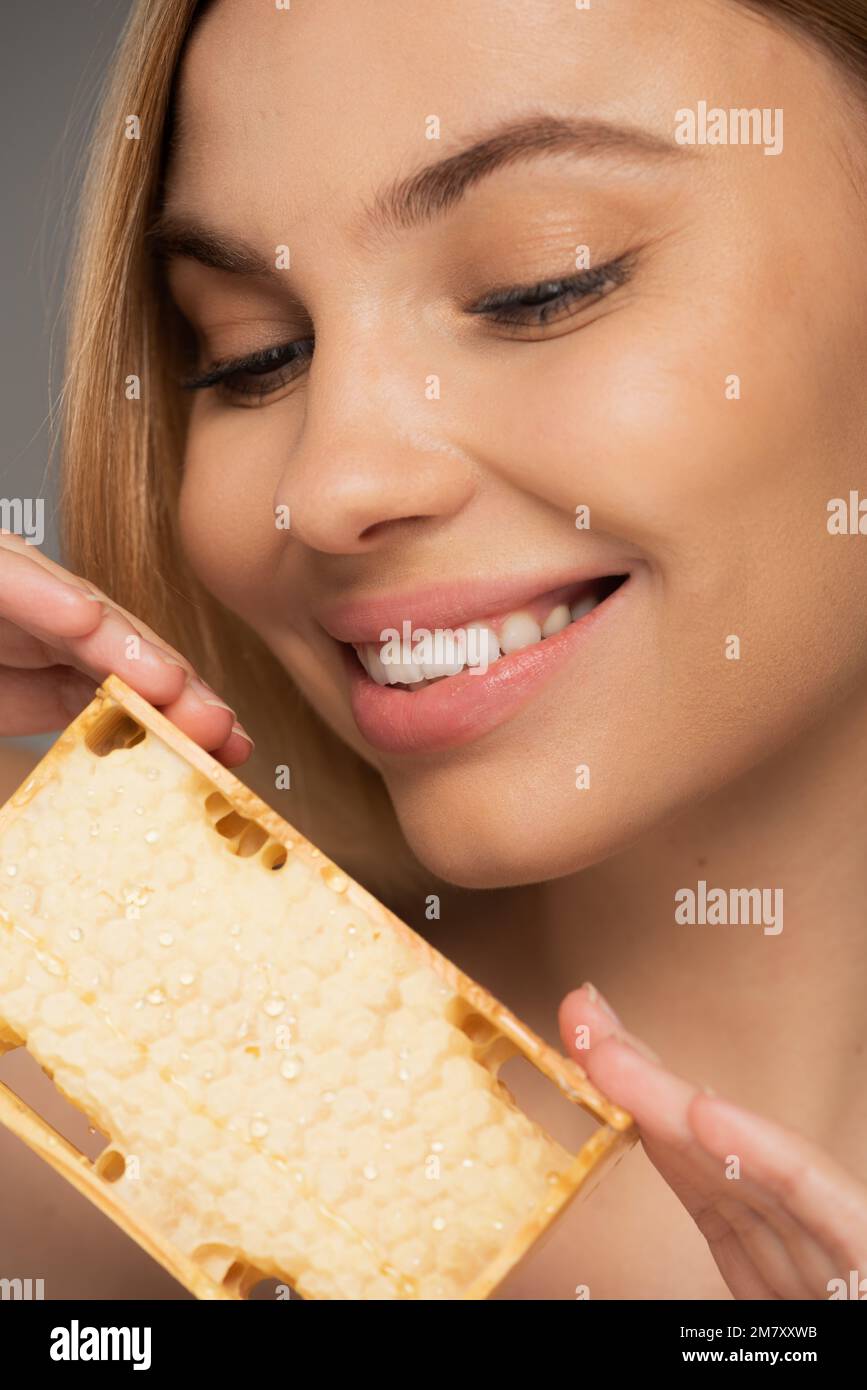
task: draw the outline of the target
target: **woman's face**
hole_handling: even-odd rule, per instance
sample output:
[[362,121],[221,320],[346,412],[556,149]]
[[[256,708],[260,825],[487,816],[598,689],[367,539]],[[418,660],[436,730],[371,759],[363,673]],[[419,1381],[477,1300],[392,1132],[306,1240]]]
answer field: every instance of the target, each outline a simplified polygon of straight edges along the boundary
[[[627,0],[583,10],[561,0],[455,0],[381,5],[361,0],[294,0],[289,9],[239,0],[214,6],[195,33],[181,73],[179,148],[170,172],[171,290],[201,343],[198,370],[278,349],[193,397],[181,506],[183,544],[204,584],[259,632],[324,719],[382,773],[412,848],[440,876],[470,886],[531,882],[571,872],[605,856],[754,766],[867,683],[867,541],[828,533],[828,502],[864,486],[867,259],[857,109],[836,67],[730,0]],[[486,621],[507,651],[487,670],[420,683],[381,685],[365,673],[350,643],[372,643],[404,622],[429,633]],[[763,108],[777,144],[678,144],[678,112],[707,108]]]

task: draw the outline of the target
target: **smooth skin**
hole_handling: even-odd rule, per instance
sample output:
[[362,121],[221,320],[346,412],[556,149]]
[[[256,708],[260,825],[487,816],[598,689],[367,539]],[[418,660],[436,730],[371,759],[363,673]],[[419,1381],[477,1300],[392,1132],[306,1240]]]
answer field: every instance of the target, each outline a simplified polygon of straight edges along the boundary
[[[503,1288],[501,1297],[565,1299],[584,1284],[594,1297],[823,1298],[829,1279],[867,1270],[864,909],[867,724],[867,546],[826,531],[826,501],[864,483],[867,258],[864,254],[866,152],[836,67],[730,0],[627,1],[578,13],[553,0],[390,5],[298,0],[287,13],[242,0],[213,7],[192,40],[181,77],[181,143],[168,180],[168,211],[210,226],[272,263],[277,246],[292,248],[284,276],[229,274],[182,256],[169,265],[170,291],[201,343],[198,368],[288,341],[315,342],[312,363],[259,402],[210,387],[194,398],[181,500],[183,545],[204,583],[259,632],[333,728],[382,772],[416,855],[450,884],[430,940],[553,1042],[559,1039],[606,1092],[636,1114],[643,1142]],[[365,745],[351,717],[340,651],[316,619],[321,606],[452,576],[531,574],[590,560],[601,573],[630,569],[632,592],[582,656],[505,725],[468,747],[421,760],[379,755]],[[422,228],[361,237],[356,219],[381,185],[443,157],[493,122],[542,110],[627,123],[672,142],[675,110],[704,101],[785,109],[785,154],[769,159],[757,148],[681,148],[664,157],[550,155],[511,164]],[[506,329],[466,309],[493,289],[567,276],[583,243],[597,264],[632,254],[635,271],[617,290],[538,329]],[[783,887],[785,929],[676,925],[673,893],[703,878],[716,885]],[[633,1030],[624,1042],[596,992],[572,986],[587,975],[600,983]],[[523,1097],[545,1119],[551,1089],[540,1083]],[[723,1103],[679,1078],[682,1071],[738,1099]],[[274,505],[291,504],[292,532],[274,529]],[[575,505],[591,507],[592,530],[575,532]],[[575,764],[591,767],[591,791],[575,790]],[[440,115],[441,141],[423,138],[430,112]],[[665,1063],[651,1062],[633,1037],[648,1038]],[[725,660],[729,635],[741,637],[741,660]],[[431,372],[442,382],[435,404],[424,390]],[[743,385],[736,402],[724,390],[733,372]],[[572,1050],[582,1021],[591,1047]]]

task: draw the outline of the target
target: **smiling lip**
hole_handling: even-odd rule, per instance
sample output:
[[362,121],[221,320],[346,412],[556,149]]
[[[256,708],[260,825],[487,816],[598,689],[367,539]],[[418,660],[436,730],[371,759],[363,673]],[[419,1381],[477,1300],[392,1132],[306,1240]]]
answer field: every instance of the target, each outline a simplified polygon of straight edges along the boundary
[[545,575],[497,580],[472,580],[431,585],[413,591],[344,602],[321,608],[313,615],[329,635],[340,642],[352,644],[379,643],[386,628],[402,631],[402,623],[409,620],[414,628],[435,629],[455,628],[466,622],[485,621],[516,611],[543,593],[600,579],[606,573],[598,568],[583,571],[574,568]]
[[[455,748],[476,740],[513,716],[595,632],[630,586],[628,577],[591,612],[545,640],[497,659],[483,675],[466,671],[456,676],[443,678],[417,692],[378,684],[367,675],[351,646],[343,646],[353,716],[361,734],[378,751],[393,754],[425,754]],[[480,613],[475,594],[465,607],[466,619],[455,619],[455,605],[448,610],[451,627]],[[352,637],[347,641],[378,640],[380,628],[373,639],[364,636]],[[523,601],[530,596],[524,588]],[[414,617],[415,626],[424,625]],[[400,626],[384,622],[383,626]]]

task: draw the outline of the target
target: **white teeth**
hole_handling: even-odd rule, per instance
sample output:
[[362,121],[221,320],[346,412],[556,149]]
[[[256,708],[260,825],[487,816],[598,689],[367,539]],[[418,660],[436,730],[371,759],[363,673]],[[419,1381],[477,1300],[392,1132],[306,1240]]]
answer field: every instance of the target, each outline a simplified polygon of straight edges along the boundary
[[457,675],[465,668],[463,660],[456,660],[450,663],[440,662],[420,662],[422,673],[426,679],[435,679],[445,676]]
[[382,666],[386,675],[386,683],[391,684],[416,684],[425,678],[420,666],[411,661],[407,662],[390,663]]
[[508,654],[519,651],[542,640],[542,628],[529,613],[519,612],[510,615],[505,619],[501,626],[499,639],[502,652]]
[[544,623],[541,630],[543,639],[549,637],[565,628],[571,623],[572,619],[569,607],[564,604],[560,604],[551,611]]
[[466,632],[475,631],[480,635],[475,639],[471,639],[468,643],[467,667],[488,667],[501,656],[501,645],[496,633],[489,625],[481,622],[473,622],[466,625]]
[[389,677],[388,670],[381,661],[379,647],[373,644],[368,644],[363,650],[363,654],[359,652],[364,666],[371,678],[379,685],[385,685],[389,683]]
[[423,689],[429,682],[459,674],[469,667],[484,670],[494,664],[501,656],[520,651],[560,632],[572,623],[586,617],[601,601],[599,597],[586,594],[569,606],[563,603],[553,607],[541,626],[526,610],[507,615],[501,622],[499,636],[491,625],[482,621],[467,623],[462,631],[476,634],[466,642],[466,661],[456,660],[449,663],[419,660],[424,652],[435,650],[430,644],[412,647],[412,660],[396,663],[383,663],[380,644],[355,645],[355,650],[368,675],[379,685],[410,685]]
[[598,600],[591,596],[587,595],[572,605],[570,610],[572,621],[578,621],[592,611],[597,605]]

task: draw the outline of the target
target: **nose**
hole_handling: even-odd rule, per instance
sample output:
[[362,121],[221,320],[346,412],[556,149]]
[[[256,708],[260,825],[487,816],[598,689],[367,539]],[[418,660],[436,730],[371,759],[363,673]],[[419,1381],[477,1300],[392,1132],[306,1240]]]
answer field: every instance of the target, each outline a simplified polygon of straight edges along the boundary
[[[333,554],[362,553],[384,543],[401,529],[441,520],[458,512],[472,496],[478,480],[475,467],[458,442],[435,384],[429,361],[421,362],[419,352],[402,351],[392,334],[389,344],[372,344],[367,333],[364,344],[333,341],[327,348],[319,336],[305,392],[305,416],[282,474],[273,502],[289,505],[289,536],[316,550]],[[359,370],[358,362],[375,364]]]

